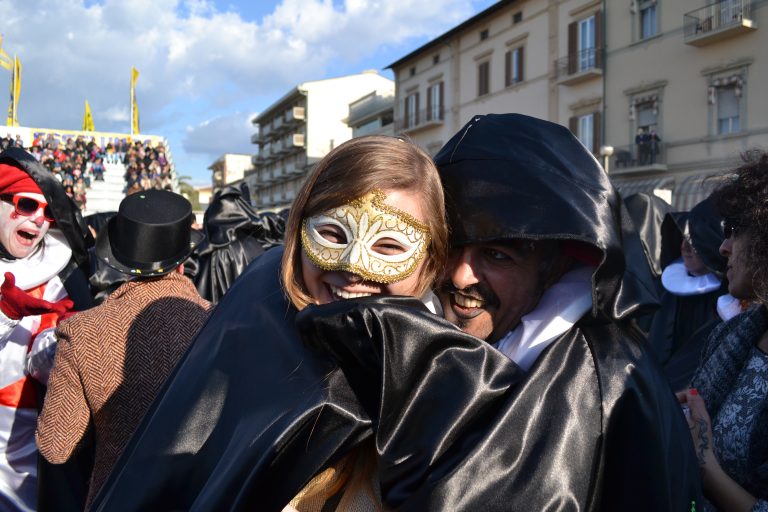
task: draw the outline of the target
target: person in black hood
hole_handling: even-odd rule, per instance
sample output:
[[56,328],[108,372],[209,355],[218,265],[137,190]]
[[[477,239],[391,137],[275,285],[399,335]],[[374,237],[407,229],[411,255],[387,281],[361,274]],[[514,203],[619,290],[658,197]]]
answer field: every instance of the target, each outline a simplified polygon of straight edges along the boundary
[[661,307],[654,317],[648,336],[649,343],[661,363],[674,390],[681,390],[687,386],[699,362],[701,350],[711,329],[722,320],[717,313],[718,298],[727,294],[727,286],[723,281],[726,259],[718,253],[722,238],[722,217],[715,209],[711,200],[707,198],[696,205],[688,212],[668,212],[661,227],[662,244],[661,261],[663,268],[661,282],[664,290],[661,297]]
[[196,251],[195,256],[199,265],[194,280],[201,296],[216,304],[239,275],[243,272],[249,263],[268,249],[281,244],[285,225],[284,220],[275,214],[267,213],[259,214],[250,206],[250,195],[246,183],[239,186],[227,186],[215,194],[205,214],[203,223],[206,239]]

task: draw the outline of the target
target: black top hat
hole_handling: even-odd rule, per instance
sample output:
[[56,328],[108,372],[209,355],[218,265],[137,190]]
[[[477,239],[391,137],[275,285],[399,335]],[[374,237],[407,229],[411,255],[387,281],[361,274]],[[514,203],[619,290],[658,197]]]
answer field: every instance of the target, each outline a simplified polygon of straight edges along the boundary
[[178,194],[163,190],[149,190],[129,195],[121,201],[118,214],[109,221],[106,228],[101,230],[96,241],[96,255],[110,266],[121,272],[136,276],[147,277],[163,275],[171,271],[187,259],[195,247],[202,239],[202,234],[191,229],[193,217],[191,205],[188,200]]

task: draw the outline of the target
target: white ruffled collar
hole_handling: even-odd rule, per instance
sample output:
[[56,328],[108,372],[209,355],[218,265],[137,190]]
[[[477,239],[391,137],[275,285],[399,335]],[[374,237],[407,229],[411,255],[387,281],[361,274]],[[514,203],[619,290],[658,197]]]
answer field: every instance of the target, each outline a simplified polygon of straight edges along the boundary
[[0,284],[5,272],[12,272],[16,280],[16,285],[23,290],[28,290],[46,282],[63,270],[71,258],[72,252],[62,232],[56,229],[49,229],[44,238],[44,247],[25,258],[10,260],[0,259]]
[[727,321],[739,314],[745,311],[742,307],[741,301],[729,294],[726,294],[718,297],[716,309],[719,316],[723,321]]
[[672,294],[680,296],[688,296],[704,294],[714,291],[720,288],[721,282],[714,274],[710,273],[700,276],[690,276],[681,259],[679,258],[665,268],[662,273],[661,280],[663,287]]
[[533,311],[522,317],[518,326],[493,345],[527,372],[543,350],[562,334],[569,330],[592,306],[592,288],[591,281],[594,268],[585,266],[566,272],[558,282],[547,289],[542,296],[537,306]]

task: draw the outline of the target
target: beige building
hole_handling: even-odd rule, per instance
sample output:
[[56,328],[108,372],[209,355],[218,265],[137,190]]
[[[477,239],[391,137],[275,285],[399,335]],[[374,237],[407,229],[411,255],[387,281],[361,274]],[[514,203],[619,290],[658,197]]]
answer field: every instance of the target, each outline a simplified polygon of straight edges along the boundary
[[569,127],[609,170],[614,182],[625,195],[639,191],[654,191],[680,209],[688,208],[707,194],[713,183],[702,184],[702,177],[736,165],[740,152],[752,147],[768,147],[768,98],[759,92],[768,81],[768,67],[765,60],[768,35],[757,27],[768,25],[768,4],[755,0],[627,0],[503,0],[391,64],[396,79],[395,132],[407,134],[433,154],[475,114],[514,112],[540,117]]
[[687,209],[704,197],[711,188],[700,177],[730,169],[738,164],[740,153],[752,147],[768,148],[768,98],[763,91],[768,83],[768,3],[748,0],[723,0],[716,2],[697,0],[636,0],[632,2],[611,2],[607,14],[606,108],[605,113],[606,143],[614,148],[609,167],[613,180],[624,193],[631,190],[665,189],[671,194],[673,207]]
[[302,83],[289,91],[266,110],[253,119],[253,124],[258,126],[258,132],[252,136],[252,142],[259,145],[259,152],[252,157],[253,169],[244,178],[249,185],[256,208],[276,211],[290,206],[312,165],[328,153],[331,149],[352,137],[352,128],[345,122],[349,116],[349,105],[372,91],[385,91],[391,87],[391,81],[372,70],[359,74]]
[[394,107],[395,103],[394,88],[394,82],[390,80],[390,86],[381,90],[373,91],[349,104],[349,113],[345,123],[352,129],[352,138],[368,135],[394,135]]
[[503,0],[390,65],[396,76],[396,132],[407,134],[433,154],[475,114],[516,112],[543,118],[571,127],[584,143],[596,153],[600,147],[602,131],[601,121],[603,80],[602,2],[585,0]]
[[209,168],[212,172],[212,190],[214,193],[225,186],[243,179],[245,172],[252,167],[251,160],[251,155],[243,154],[224,154],[213,163]]

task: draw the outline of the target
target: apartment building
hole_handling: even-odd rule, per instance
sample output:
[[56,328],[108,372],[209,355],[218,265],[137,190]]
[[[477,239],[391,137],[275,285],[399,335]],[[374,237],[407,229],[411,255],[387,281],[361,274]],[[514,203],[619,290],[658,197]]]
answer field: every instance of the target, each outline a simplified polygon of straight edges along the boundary
[[218,158],[208,169],[212,171],[212,194],[226,186],[242,180],[246,171],[250,169],[252,165],[251,160],[251,155],[227,153]]
[[391,80],[388,88],[371,92],[349,104],[349,112],[346,122],[352,130],[352,138],[368,135],[394,135],[394,82]]
[[592,0],[502,0],[390,65],[396,78],[395,132],[406,134],[433,154],[475,114],[515,112],[547,119],[570,127],[591,151],[597,154],[601,145],[602,131],[604,49],[603,38],[603,2]]
[[667,189],[671,194],[673,207],[686,210],[707,195],[715,182],[701,179],[738,165],[740,153],[752,147],[768,148],[768,99],[763,91],[768,83],[768,3],[756,0],[635,0],[631,2],[611,2],[606,14],[607,38],[605,97],[606,144],[614,147],[608,166],[613,180],[622,191]]
[[290,206],[311,167],[336,146],[352,137],[352,128],[345,122],[349,116],[349,104],[373,91],[385,91],[391,87],[391,81],[372,70],[358,74],[302,83],[291,90],[251,121],[259,129],[252,137],[251,142],[259,146],[258,152],[252,157],[253,169],[247,173],[244,179],[248,184],[256,208],[277,211]]

